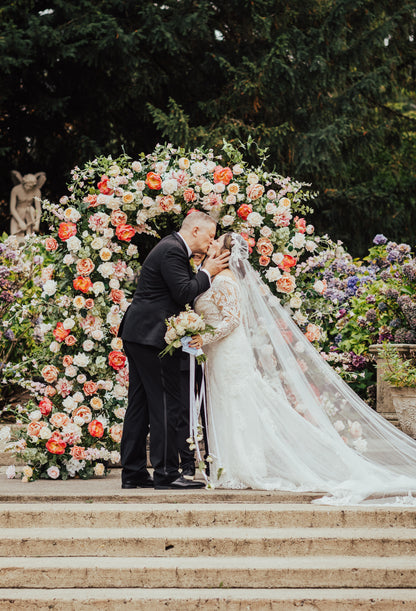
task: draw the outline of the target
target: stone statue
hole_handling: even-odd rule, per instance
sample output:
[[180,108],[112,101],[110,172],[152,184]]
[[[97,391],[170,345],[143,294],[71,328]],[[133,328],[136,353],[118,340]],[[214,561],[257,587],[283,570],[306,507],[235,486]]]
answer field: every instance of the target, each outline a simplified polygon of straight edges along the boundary
[[21,238],[28,234],[39,231],[41,215],[41,205],[40,200],[41,194],[40,190],[46,180],[46,175],[43,171],[36,174],[26,174],[23,178],[17,170],[11,172],[13,182],[15,185],[12,189],[10,196],[10,209],[11,217],[10,234]]

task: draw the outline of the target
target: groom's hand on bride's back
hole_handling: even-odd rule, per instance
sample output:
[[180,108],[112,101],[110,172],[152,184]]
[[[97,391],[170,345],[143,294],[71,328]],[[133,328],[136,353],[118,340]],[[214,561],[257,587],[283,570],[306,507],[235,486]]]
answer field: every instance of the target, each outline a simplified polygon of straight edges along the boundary
[[203,264],[203,268],[210,273],[211,277],[213,277],[225,269],[227,269],[230,256],[231,252],[227,250],[218,255],[212,255],[206,258]]

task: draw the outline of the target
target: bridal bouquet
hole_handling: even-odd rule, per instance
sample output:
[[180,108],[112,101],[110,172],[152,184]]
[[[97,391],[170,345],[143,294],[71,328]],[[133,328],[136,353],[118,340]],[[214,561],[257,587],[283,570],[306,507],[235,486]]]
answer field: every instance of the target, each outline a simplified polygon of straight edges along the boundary
[[166,320],[167,329],[164,338],[167,345],[164,350],[159,355],[163,357],[167,354],[173,354],[174,350],[179,348],[195,356],[198,364],[200,364],[206,360],[206,356],[201,349],[197,349],[189,347],[192,336],[206,332],[213,333],[214,328],[203,321],[203,316],[198,314],[187,304],[186,309],[177,315],[172,316]]

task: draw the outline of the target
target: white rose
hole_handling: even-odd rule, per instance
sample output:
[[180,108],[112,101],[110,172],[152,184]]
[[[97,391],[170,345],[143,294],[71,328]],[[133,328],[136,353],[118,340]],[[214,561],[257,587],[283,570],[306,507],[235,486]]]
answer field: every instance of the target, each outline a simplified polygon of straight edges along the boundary
[[42,418],[42,414],[40,410],[35,410],[29,413],[29,419],[32,421],[38,421]]
[[83,353],[78,353],[74,356],[73,361],[74,365],[80,367],[85,367],[89,364],[90,360],[88,356]]
[[99,253],[100,259],[104,261],[109,261],[112,255],[112,252],[107,248],[102,248]]
[[129,245],[126,252],[127,256],[131,257],[132,256],[136,255],[138,252],[138,248],[137,246],[133,244],[129,244]]
[[228,205],[234,205],[236,203],[236,199],[235,195],[228,195],[225,199],[225,203]]
[[283,261],[284,256],[283,254],[279,252],[272,255],[272,259],[275,264],[278,265]]
[[99,281],[95,282],[94,282],[92,286],[92,290],[96,296],[102,293],[104,293],[105,290],[105,286],[103,282]]
[[123,346],[123,342],[121,338],[117,337],[114,337],[111,342],[111,348],[114,350],[121,350]]
[[225,185],[221,182],[219,182],[214,185],[214,190],[216,193],[220,193],[224,192],[225,188]]
[[310,224],[306,226],[306,233],[310,235],[313,234],[314,230],[314,226]]
[[263,226],[260,231],[260,234],[264,237],[269,238],[272,234],[272,230],[267,226]]
[[114,229],[113,229],[109,227],[104,229],[103,234],[104,238],[111,239],[114,235]]
[[97,476],[103,476],[105,472],[105,468],[103,464],[101,463],[97,463],[94,468],[94,474]]
[[253,212],[248,215],[247,220],[248,224],[253,227],[257,227],[261,226],[264,218],[257,212]]
[[150,197],[146,196],[144,197],[143,198],[142,203],[143,207],[149,208],[150,207],[154,205],[155,205],[155,200]]
[[178,188],[178,184],[176,179],[170,178],[171,179],[167,179],[162,182],[162,190],[165,196],[166,195],[170,195],[176,192]]
[[104,278],[108,278],[113,274],[114,270],[114,266],[111,262],[107,262],[100,265],[97,270]]
[[274,282],[278,280],[281,276],[281,274],[280,270],[276,267],[272,267],[267,270],[267,271],[265,275],[269,282]]
[[85,375],[83,374],[81,374],[77,376],[77,380],[79,384],[84,384],[84,383],[86,380],[87,379]]
[[115,177],[119,175],[121,170],[120,171],[120,167],[118,165],[114,164],[109,168],[108,173],[109,176]]
[[295,248],[299,249],[303,247],[305,243],[305,235],[302,233],[298,232],[292,237],[291,241],[292,243]]
[[76,367],[72,365],[71,365],[66,368],[65,369],[65,376],[72,378],[76,376],[78,371]]
[[56,353],[59,352],[60,348],[60,344],[58,342],[54,341],[50,344],[49,349],[52,353]]
[[235,164],[232,169],[234,175],[240,175],[244,171],[241,165],[237,164]]
[[52,436],[52,432],[50,428],[48,427],[42,427],[39,433],[39,438],[43,440],[48,440]]
[[179,168],[183,170],[189,169],[190,163],[189,159],[185,158],[180,158],[178,162]]
[[95,250],[101,250],[104,246],[104,242],[102,238],[101,237],[97,237],[93,239],[91,243],[91,248],[93,248]]
[[324,291],[324,283],[320,280],[316,280],[313,286],[314,290],[320,294],[322,294]]
[[300,308],[302,304],[302,300],[300,296],[296,294],[291,297],[289,304],[291,308],[296,309]]
[[103,331],[100,329],[96,329],[91,332],[91,334],[92,338],[97,341],[101,341],[103,339],[104,335]]
[[120,287],[120,283],[118,279],[116,278],[114,278],[109,281],[109,287],[112,289],[119,289]]
[[257,174],[250,172],[247,176],[247,180],[248,184],[256,184],[259,182],[259,178]]
[[77,223],[76,222],[81,218],[81,214],[75,208],[71,207],[68,207],[64,212],[64,216],[66,220]]
[[74,257],[70,254],[66,254],[63,259],[63,263],[66,265],[70,265],[74,263]]
[[63,323],[63,327],[68,330],[72,329],[74,327],[75,323],[74,319],[70,318],[66,318]]
[[201,162],[196,162],[191,165],[191,172],[196,176],[202,175],[206,173],[207,169],[205,164]]
[[138,172],[140,172],[142,168],[142,166],[140,162],[139,161],[135,161],[132,163],[132,167],[133,171]]
[[317,245],[314,241],[310,240],[306,240],[308,241],[305,241],[305,249],[309,252],[313,252],[316,250],[317,246]]
[[106,204],[109,198],[108,196],[101,193],[97,196],[97,204],[100,205]]
[[94,349],[95,344],[94,343],[94,342],[88,339],[84,341],[82,346],[84,351],[88,352]]
[[122,407],[120,407],[114,410],[114,414],[117,418],[122,419],[124,419],[126,411],[126,408]]
[[81,241],[75,236],[71,236],[66,242],[67,247],[69,251],[74,252],[78,252],[78,251],[81,247]]
[[56,281],[52,280],[48,280],[44,283],[43,287],[43,291],[46,295],[50,296],[54,295],[57,289],[57,285]]
[[118,384],[116,384],[113,389],[112,392],[113,396],[117,399],[121,399],[127,396],[128,392],[127,388]]
[[212,191],[213,187],[212,183],[211,183],[208,181],[204,181],[202,185],[201,186],[201,190],[204,195],[206,195],[208,194]]
[[274,215],[277,210],[277,208],[275,204],[271,202],[269,202],[268,204],[267,202],[265,209],[267,214]]
[[307,317],[299,310],[297,310],[295,314],[294,313],[293,318],[297,324],[302,325],[306,323],[307,321]]
[[66,411],[71,412],[77,407],[77,403],[70,395],[63,400],[62,405],[64,406],[65,410]]

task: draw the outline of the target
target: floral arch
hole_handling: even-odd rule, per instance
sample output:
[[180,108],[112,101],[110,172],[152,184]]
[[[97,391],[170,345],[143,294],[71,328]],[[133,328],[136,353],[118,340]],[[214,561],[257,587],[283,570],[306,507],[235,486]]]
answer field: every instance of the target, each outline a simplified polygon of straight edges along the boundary
[[[110,157],[101,157],[73,170],[69,194],[61,198],[59,204],[43,202],[51,232],[44,240],[45,247],[53,257],[43,288],[43,317],[47,325],[43,351],[36,361],[38,379],[37,392],[27,411],[27,427],[16,447],[27,463],[23,475],[23,479],[85,477],[105,475],[109,464],[119,462],[119,447],[127,398],[128,372],[121,341],[117,336],[118,327],[134,287],[135,276],[139,268],[139,247],[142,240],[156,240],[167,232],[169,226],[179,226],[185,215],[193,208],[205,211],[217,220],[219,230],[231,230],[241,233],[249,243],[252,263],[272,289],[292,311],[294,318],[312,342],[319,338],[320,328],[309,322],[302,308],[302,297],[297,291],[302,255],[308,256],[319,248],[320,239],[304,218],[310,211],[308,203],[314,196],[305,185],[265,170],[263,164],[255,169],[246,163],[240,150],[225,143],[222,155],[215,156],[212,151],[176,149],[170,145],[157,147],[150,155],[141,154],[136,162],[125,156],[114,160]],[[315,286],[315,292],[323,291],[323,287]]]

